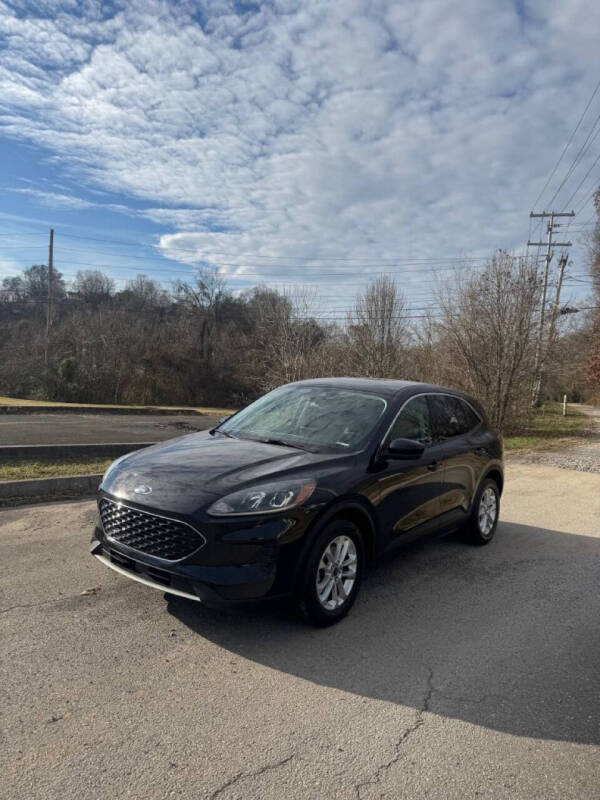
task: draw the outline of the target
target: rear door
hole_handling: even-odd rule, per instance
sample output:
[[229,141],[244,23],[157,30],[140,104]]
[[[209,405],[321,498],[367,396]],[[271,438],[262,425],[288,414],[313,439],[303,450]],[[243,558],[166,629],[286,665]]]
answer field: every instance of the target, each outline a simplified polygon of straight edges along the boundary
[[484,424],[474,409],[462,398],[444,394],[432,394],[429,398],[434,434],[440,442],[443,452],[445,486],[441,498],[442,512],[460,520],[468,515],[483,470],[487,463],[486,452],[483,446]]
[[413,531],[419,531],[437,520],[441,513],[440,496],[444,487],[443,449],[433,438],[428,400],[424,394],[410,398],[400,411],[382,443],[382,448],[395,438],[413,439],[426,446],[422,455],[412,459],[389,459],[369,487],[369,498],[378,510],[382,529],[389,532],[392,539]]

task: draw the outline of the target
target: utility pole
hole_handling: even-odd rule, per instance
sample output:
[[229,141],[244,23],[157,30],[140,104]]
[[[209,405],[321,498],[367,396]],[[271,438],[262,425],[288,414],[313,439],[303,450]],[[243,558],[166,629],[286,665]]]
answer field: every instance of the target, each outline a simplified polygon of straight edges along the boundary
[[554,328],[560,312],[560,296],[564,277],[564,273],[568,260],[566,254],[562,254],[559,260],[559,268],[555,296],[550,323],[550,332],[549,339],[551,339],[554,333]]
[[53,254],[54,230],[50,229],[48,261],[48,286],[47,309],[46,332],[46,336],[44,360],[45,367],[47,368],[48,364],[49,346],[50,332],[52,313],[52,297],[53,275]]
[[574,217],[576,212],[546,212],[536,213],[532,211],[529,218],[550,218],[547,227],[547,242],[527,242],[527,246],[547,247],[544,262],[544,269],[543,284],[538,333],[536,344],[534,366],[534,379],[532,393],[532,406],[538,406],[540,399],[543,380],[543,365],[545,361],[545,355],[543,345],[549,273],[554,247],[570,247],[572,242],[553,242],[552,236],[555,228],[560,224],[555,223],[555,219],[561,217]]
[[548,360],[554,344],[557,320],[560,313],[560,296],[564,277],[564,273],[568,260],[566,254],[562,254],[558,263],[558,274],[554,300],[550,314],[548,334],[546,346],[542,350],[542,355],[539,370],[539,381],[540,393],[543,388]]

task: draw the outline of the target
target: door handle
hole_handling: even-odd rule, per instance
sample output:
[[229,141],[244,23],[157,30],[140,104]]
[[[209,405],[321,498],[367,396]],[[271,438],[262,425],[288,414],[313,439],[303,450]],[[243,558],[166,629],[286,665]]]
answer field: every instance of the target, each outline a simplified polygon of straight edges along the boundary
[[431,471],[434,471],[438,469],[438,468],[441,464],[441,462],[437,460],[434,460],[427,465],[427,469]]

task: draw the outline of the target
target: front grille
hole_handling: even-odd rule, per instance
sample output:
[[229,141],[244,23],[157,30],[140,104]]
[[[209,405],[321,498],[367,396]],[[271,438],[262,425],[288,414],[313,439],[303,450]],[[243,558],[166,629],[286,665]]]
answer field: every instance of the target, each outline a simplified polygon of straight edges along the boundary
[[102,497],[99,504],[99,509],[104,531],[109,538],[137,551],[163,559],[173,561],[186,557],[199,548],[205,541],[201,535],[187,524],[150,513],[139,511]]

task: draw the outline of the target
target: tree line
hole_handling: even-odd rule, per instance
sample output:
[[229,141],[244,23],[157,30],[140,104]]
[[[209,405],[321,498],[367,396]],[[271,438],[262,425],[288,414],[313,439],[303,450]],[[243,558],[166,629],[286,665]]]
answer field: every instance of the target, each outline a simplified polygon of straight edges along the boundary
[[592,283],[593,313],[589,340],[586,376],[591,392],[596,401],[600,403],[600,188],[594,196],[594,204],[598,222],[589,238],[588,245],[588,265]]
[[[333,375],[402,378],[455,386],[475,395],[485,406],[493,423],[505,431],[514,429],[529,415],[541,284],[535,263],[500,251],[489,258],[481,270],[460,270],[436,290],[436,310],[414,317],[398,282],[388,275],[377,276],[356,297],[346,319],[338,323],[319,316],[309,291],[286,294],[263,285],[235,295],[218,272],[199,268],[194,280],[177,282],[167,289],[143,274],[118,291],[110,277],[98,270],[80,271],[68,289],[62,274],[53,272],[51,327],[47,338],[48,271],[46,265],[34,265],[16,277],[4,278],[0,292],[0,394],[76,402],[133,404],[222,405],[239,407],[279,384],[310,377]],[[546,396],[561,396],[564,390],[575,400],[599,390],[600,364],[594,360],[592,341],[600,342],[598,318],[573,327],[559,327],[550,347],[552,351],[545,389]],[[600,307],[600,249],[590,246],[591,264],[595,264]]]

